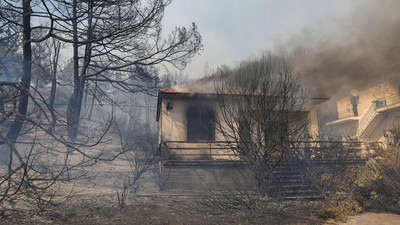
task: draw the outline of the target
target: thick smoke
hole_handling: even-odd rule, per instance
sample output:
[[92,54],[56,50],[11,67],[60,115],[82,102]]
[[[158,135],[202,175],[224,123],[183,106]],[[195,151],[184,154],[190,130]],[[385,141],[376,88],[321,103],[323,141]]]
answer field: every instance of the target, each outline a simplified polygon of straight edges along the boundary
[[[398,79],[400,68],[400,1],[396,0],[386,0],[384,1],[363,1],[359,8],[356,9],[349,18],[343,18],[328,35],[320,35],[307,43],[301,43],[299,47],[311,47],[310,51],[294,51],[296,69],[304,78],[306,83],[310,84],[311,94],[318,95],[325,95],[329,96],[340,95],[346,90],[345,94],[349,95],[348,90],[352,88],[365,88],[373,82],[375,83],[380,80],[394,79]],[[299,37],[303,40],[307,38]]]

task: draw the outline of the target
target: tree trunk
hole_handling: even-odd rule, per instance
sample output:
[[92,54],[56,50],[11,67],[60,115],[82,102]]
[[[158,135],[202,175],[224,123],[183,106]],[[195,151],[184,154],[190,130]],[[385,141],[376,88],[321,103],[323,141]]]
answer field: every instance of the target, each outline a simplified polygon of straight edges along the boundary
[[84,91],[84,80],[82,79],[78,79],[78,80],[74,82],[74,90],[69,102],[67,110],[68,135],[71,141],[75,141],[76,140],[79,129],[80,115]]
[[69,138],[73,141],[76,140],[79,124],[80,110],[83,93],[83,83],[79,75],[79,70],[78,39],[77,8],[77,0],[73,0],[73,5],[72,16],[74,19],[72,20],[73,30],[73,63],[74,89],[68,105],[67,112],[67,129]]
[[143,93],[144,97],[145,108],[146,124],[146,130],[147,128],[146,132],[149,132],[150,130],[150,100],[148,95],[144,94]]
[[91,101],[89,112],[88,116],[88,120],[91,120],[92,115],[93,111],[94,104],[96,96],[97,89],[97,85],[95,82],[95,87]]
[[[80,72],[79,69],[78,35],[77,12],[77,0],[73,0],[73,16],[74,20],[72,21],[73,27],[73,49],[74,57],[73,55],[74,67],[74,89],[68,105],[67,114],[68,135],[71,141],[75,141],[79,130],[80,116],[82,105],[83,96],[84,92],[86,79],[85,78],[90,62],[91,58],[91,50],[92,46],[91,43],[86,44],[85,49],[84,61]],[[92,37],[92,3],[94,2],[89,2],[88,7],[88,24],[87,35],[89,41]]]
[[[57,76],[58,64],[59,56],[61,45],[60,41],[59,43],[58,41],[57,44],[53,38],[53,46],[54,54],[51,60],[52,60],[52,83],[50,95],[49,100],[49,105],[52,110],[53,110],[54,106],[54,101],[56,92],[57,80]],[[54,121],[53,122],[54,124]]]
[[57,81],[55,72],[54,72],[52,77],[52,81],[51,90],[49,98],[49,107],[52,111],[51,116],[52,114],[52,126],[54,129],[56,122],[56,118],[54,114],[54,102],[56,91],[56,89]]
[[[29,89],[31,82],[32,55],[31,42],[30,43],[31,36],[31,26],[30,22],[31,18],[31,11],[30,0],[22,0],[23,14],[23,73],[19,89],[20,93],[18,100],[17,115],[6,137],[10,143],[14,143],[17,139],[21,131],[27,112],[29,96]],[[4,144],[2,141],[0,144]]]

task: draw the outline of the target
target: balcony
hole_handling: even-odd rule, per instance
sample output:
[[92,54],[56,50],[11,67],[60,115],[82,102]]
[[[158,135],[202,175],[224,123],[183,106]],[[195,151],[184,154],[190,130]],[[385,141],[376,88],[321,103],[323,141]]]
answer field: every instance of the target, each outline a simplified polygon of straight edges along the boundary
[[359,115],[355,115],[353,108],[349,108],[344,110],[338,111],[338,119],[340,119],[338,120],[347,118],[352,117],[356,117]]
[[393,95],[387,96],[373,100],[371,105],[365,114],[361,116],[355,115],[353,109],[349,108],[344,110],[338,111],[338,119],[334,121],[326,123],[326,125],[333,125],[358,121],[358,135],[361,135],[364,131],[379,113],[389,112],[396,109],[400,108],[400,98],[398,93]]
[[327,126],[332,125],[333,125],[350,122],[354,121],[358,121],[359,120],[359,116],[357,114],[356,116],[352,107],[347,109],[339,111],[338,112],[338,119],[330,122],[326,123]]

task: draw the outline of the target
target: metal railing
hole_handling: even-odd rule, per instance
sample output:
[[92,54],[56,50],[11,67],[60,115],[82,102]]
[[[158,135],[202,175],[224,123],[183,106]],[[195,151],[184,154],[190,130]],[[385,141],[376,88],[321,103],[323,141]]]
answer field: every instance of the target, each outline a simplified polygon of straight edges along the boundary
[[162,143],[161,149],[162,159],[167,160],[238,160],[237,154],[235,153],[234,149],[236,145],[234,142],[220,141],[200,141],[196,142],[178,141],[166,141]]
[[377,109],[382,108],[382,107],[389,106],[400,103],[400,99],[399,94],[395,94],[393,95],[387,96],[380,98],[377,99],[371,102],[375,105],[376,110]]
[[345,160],[359,159],[362,155],[369,154],[370,150],[374,150],[378,148],[381,144],[380,142],[372,142],[348,141],[341,141],[303,141],[293,146],[297,151],[300,155],[300,157],[305,159],[312,160],[334,160],[347,159]]
[[[341,160],[348,161],[359,159],[363,152],[368,152],[372,149],[376,149],[381,143],[378,142],[368,143],[356,141],[292,141],[290,144],[290,151],[294,157],[311,161],[319,162],[324,161]],[[203,160],[210,161],[241,161],[238,151],[236,151],[238,144],[234,142],[221,141],[209,142],[196,142],[174,141],[167,141],[161,146],[162,160],[183,161],[199,161]]]

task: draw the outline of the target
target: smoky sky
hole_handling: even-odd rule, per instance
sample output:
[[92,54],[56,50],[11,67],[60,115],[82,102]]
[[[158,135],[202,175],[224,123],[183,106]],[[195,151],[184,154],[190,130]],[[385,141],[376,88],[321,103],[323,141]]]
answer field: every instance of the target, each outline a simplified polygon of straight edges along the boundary
[[305,38],[306,34],[300,35],[291,39],[292,42],[297,42],[294,46],[298,47],[296,64],[297,70],[308,84],[312,93],[317,94],[330,96],[343,94],[342,92],[352,89],[363,89],[374,83],[390,79],[397,80],[399,75],[400,53],[400,14],[398,11],[400,8],[400,1],[392,0],[386,0],[382,1],[367,1],[351,13],[349,17],[340,19],[334,24],[335,29],[327,34],[319,34],[309,39]]
[[242,1],[228,0],[214,1],[209,0],[193,1],[174,0],[167,9],[165,15],[165,28],[183,25],[192,22],[196,22],[203,37],[204,49],[200,56],[194,58],[185,71],[192,78],[197,78],[203,75],[203,67],[206,62],[214,69],[224,64],[231,66],[237,65],[239,61],[260,56],[265,51],[271,50],[279,52],[282,48],[289,52],[294,50],[296,57],[295,64],[296,70],[302,77],[314,95],[333,96],[345,92],[348,96],[348,90],[353,88],[362,89],[371,84],[380,80],[384,80],[387,75],[396,75],[399,66],[400,52],[400,1],[395,0],[331,1],[310,0],[302,1],[276,1],[262,0]]
[[250,57],[259,57],[264,51],[273,50],[276,42],[280,42],[289,38],[303,29],[311,27],[319,31],[330,18],[339,17],[348,14],[350,10],[360,3],[359,1],[351,0],[315,0],[287,1],[265,0],[251,0],[247,1],[239,0],[173,0],[171,4],[166,8],[165,15],[163,22],[163,29],[166,34],[176,26],[189,26],[191,22],[195,22],[202,36],[204,46],[204,50],[190,62],[184,72],[191,78],[195,79],[204,76],[204,66],[207,61],[210,68],[215,69],[223,64],[234,67],[242,60],[246,60]]

